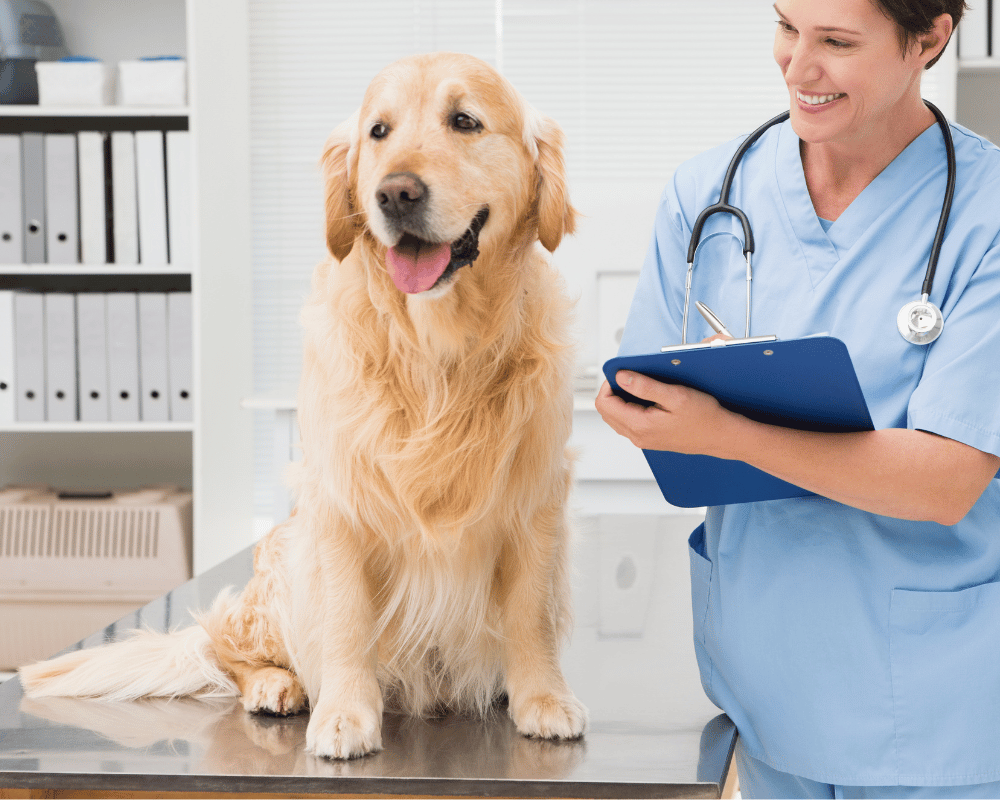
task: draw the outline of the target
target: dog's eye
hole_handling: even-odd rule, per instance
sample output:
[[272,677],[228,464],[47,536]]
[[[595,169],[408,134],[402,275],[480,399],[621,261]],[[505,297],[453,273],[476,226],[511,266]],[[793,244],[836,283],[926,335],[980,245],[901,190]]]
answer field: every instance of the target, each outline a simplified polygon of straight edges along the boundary
[[388,135],[389,131],[388,126],[380,122],[373,125],[370,131],[371,138],[376,139],[383,139]]
[[482,128],[481,123],[476,119],[470,115],[463,112],[456,112],[451,119],[451,126],[457,130],[468,131],[475,131]]

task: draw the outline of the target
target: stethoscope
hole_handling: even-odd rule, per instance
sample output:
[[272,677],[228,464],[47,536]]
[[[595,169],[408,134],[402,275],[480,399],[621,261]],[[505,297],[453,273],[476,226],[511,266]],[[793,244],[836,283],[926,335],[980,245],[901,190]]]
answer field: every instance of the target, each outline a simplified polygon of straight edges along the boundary
[[[947,120],[937,107],[925,100],[925,104],[933,113],[942,131],[946,149],[948,173],[944,201],[921,291],[921,299],[905,304],[897,316],[897,328],[904,339],[914,344],[926,345],[936,340],[943,330],[944,320],[941,310],[929,300],[939,256],[952,204],[956,180],[956,160],[952,135]],[[751,257],[754,250],[754,239],[749,221],[744,211],[728,203],[730,190],[737,167],[745,154],[767,129],[786,120],[791,115],[786,111],[773,118],[754,131],[742,144],[730,162],[722,186],[719,202],[704,209],[695,221],[687,254],[687,269],[682,324],[682,343],[686,345],[686,333],[695,254],[700,241],[702,228],[709,217],[720,212],[732,214],[740,220],[744,234],[743,252],[746,262],[746,312],[745,339],[750,337],[752,268]]]

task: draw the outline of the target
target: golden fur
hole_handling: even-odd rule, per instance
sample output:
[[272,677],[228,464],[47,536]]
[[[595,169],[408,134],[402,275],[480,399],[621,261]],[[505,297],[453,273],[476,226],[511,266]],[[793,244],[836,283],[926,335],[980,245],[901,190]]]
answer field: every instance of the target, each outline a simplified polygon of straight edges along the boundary
[[[575,224],[565,185],[561,132],[553,122],[535,112],[493,68],[467,55],[435,54],[397,61],[374,79],[357,114],[335,130],[325,145],[326,229],[331,258],[318,266],[303,313],[304,359],[298,402],[304,457],[292,476],[297,512],[257,545],[254,577],[238,597],[223,595],[200,621],[208,636],[187,646],[193,660],[219,663],[251,711],[287,714],[312,706],[306,748],[318,755],[345,759],[378,749],[383,704],[417,715],[443,708],[483,713],[505,692],[516,728],[529,737],[574,738],[586,728],[586,712],[565,683],[559,665],[559,643],[570,627],[567,502],[572,472],[566,446],[572,422],[570,308],[559,276],[536,243],[552,251]],[[429,187],[427,221],[440,242],[458,240],[480,208],[490,209],[475,262],[432,290],[408,295],[396,288],[386,269],[386,250],[397,242],[376,198],[385,175],[415,174]],[[96,690],[78,683],[56,660],[25,669],[21,676],[29,693],[125,696],[157,694],[156,688],[115,675]],[[473,133],[450,124],[458,110],[481,122]],[[181,692],[227,691],[217,679]],[[380,139],[370,134],[379,122],[390,131]]]

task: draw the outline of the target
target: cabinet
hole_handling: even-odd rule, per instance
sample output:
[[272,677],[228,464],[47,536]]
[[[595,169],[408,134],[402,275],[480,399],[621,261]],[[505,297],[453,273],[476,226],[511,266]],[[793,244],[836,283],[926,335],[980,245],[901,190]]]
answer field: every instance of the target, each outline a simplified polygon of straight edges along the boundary
[[118,265],[0,264],[0,289],[31,288],[52,291],[191,291],[193,302],[193,421],[188,423],[11,423],[0,428],[0,484],[36,482],[80,488],[135,487],[151,483],[174,483],[193,490],[194,570],[199,574],[251,543],[252,432],[249,413],[241,410],[238,401],[250,392],[252,372],[247,8],[240,0],[151,0],[142,4],[126,0],[47,0],[60,21],[71,54],[94,56],[110,64],[147,55],[183,55],[188,63],[188,106],[179,108],[0,106],[0,131],[190,130],[192,149],[192,261],[188,264],[128,267]]

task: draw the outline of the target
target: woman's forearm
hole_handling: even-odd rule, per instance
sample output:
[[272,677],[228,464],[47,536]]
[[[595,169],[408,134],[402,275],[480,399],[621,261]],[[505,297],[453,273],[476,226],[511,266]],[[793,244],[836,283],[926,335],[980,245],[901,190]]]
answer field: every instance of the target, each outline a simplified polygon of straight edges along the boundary
[[946,525],[956,524],[967,513],[996,473],[1000,459],[953,440],[919,430],[893,429],[854,433],[819,433],[793,430],[754,422],[735,414],[727,457],[744,461],[766,472],[817,494],[872,513],[904,519],[933,521]]

